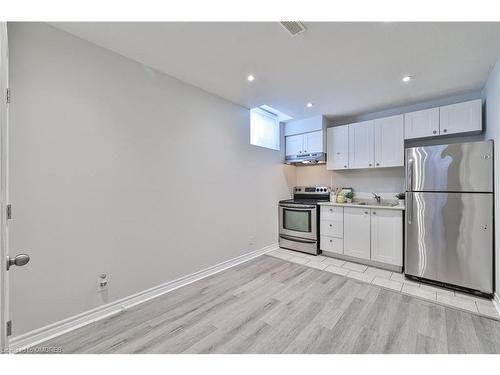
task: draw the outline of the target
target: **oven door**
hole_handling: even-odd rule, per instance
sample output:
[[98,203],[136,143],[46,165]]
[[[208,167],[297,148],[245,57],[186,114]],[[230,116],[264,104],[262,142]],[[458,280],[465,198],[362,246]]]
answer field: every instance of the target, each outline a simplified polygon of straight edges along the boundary
[[317,241],[317,209],[316,205],[306,205],[282,203],[279,206],[279,236],[296,237],[303,239],[308,239],[313,241]]

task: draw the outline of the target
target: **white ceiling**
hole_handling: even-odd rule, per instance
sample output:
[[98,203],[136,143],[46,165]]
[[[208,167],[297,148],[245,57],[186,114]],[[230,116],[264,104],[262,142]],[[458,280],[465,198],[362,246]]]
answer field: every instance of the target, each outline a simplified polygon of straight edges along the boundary
[[[267,104],[298,119],[322,113],[334,118],[356,115],[445,96],[481,89],[498,55],[500,43],[499,23],[316,23],[306,22],[307,32],[292,37],[277,23],[207,23],[185,22],[143,23],[137,22],[113,23],[79,23],[50,23],[56,27],[154,68],[212,93],[249,108]],[[400,79],[407,74],[415,76],[409,84],[403,84]],[[246,80],[248,73],[257,77],[251,84]],[[308,101],[315,103],[313,109],[305,108]]]

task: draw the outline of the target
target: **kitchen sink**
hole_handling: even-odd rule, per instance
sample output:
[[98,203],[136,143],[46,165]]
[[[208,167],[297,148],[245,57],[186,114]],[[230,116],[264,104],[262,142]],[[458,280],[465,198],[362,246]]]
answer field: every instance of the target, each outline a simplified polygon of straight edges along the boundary
[[391,207],[397,206],[397,203],[387,202],[383,202],[379,203],[375,202],[366,202],[360,201],[362,202],[354,202],[351,204],[363,206],[368,205],[372,206]]

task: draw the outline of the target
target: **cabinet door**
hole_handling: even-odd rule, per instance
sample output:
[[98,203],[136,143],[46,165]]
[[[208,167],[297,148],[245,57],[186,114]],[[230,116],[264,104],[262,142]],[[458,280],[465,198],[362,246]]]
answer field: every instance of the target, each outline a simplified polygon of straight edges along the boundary
[[314,132],[306,133],[302,136],[304,136],[304,143],[303,147],[304,149],[304,153],[318,153],[323,152],[323,131],[316,131]]
[[404,114],[404,123],[405,139],[410,139],[428,137],[439,135],[439,108],[433,108],[429,109]]
[[441,135],[480,131],[482,130],[482,104],[480,99],[471,101],[440,107],[440,133]]
[[297,120],[293,120],[289,121],[284,124],[284,135],[288,136],[300,134],[322,130],[326,127],[326,121],[322,114],[314,117],[303,119]]
[[384,209],[379,210],[371,209],[371,260],[388,264],[402,267],[403,251],[403,234],[402,211]]
[[350,256],[363,259],[370,259],[370,209],[353,207],[344,207],[344,255]]
[[301,133],[300,135],[288,136],[285,139],[285,150],[286,156],[298,155],[302,154],[303,150],[303,136]]
[[343,236],[343,223],[342,221],[334,220],[320,220],[320,231],[321,235],[323,235],[333,237],[342,238]]
[[404,154],[403,115],[395,116],[374,120],[374,157],[375,167],[385,167],[404,166]]
[[348,167],[349,134],[349,128],[348,124],[343,126],[332,127],[327,129],[327,170],[347,169]]
[[332,237],[320,235],[320,250],[339,254],[343,254],[343,239],[341,238]]
[[373,121],[367,121],[349,125],[349,168],[372,168],[374,163],[374,132]]

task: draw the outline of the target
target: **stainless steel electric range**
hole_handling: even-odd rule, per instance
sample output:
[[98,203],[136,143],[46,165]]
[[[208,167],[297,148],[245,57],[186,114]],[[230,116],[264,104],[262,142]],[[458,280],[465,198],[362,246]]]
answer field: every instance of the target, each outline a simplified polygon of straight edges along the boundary
[[293,199],[279,201],[279,247],[315,255],[319,254],[319,213],[318,202],[329,201],[331,188],[325,186],[311,187],[298,186],[294,188],[294,194]]

